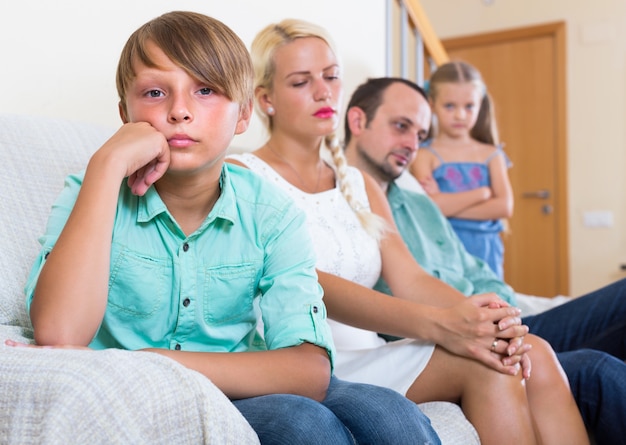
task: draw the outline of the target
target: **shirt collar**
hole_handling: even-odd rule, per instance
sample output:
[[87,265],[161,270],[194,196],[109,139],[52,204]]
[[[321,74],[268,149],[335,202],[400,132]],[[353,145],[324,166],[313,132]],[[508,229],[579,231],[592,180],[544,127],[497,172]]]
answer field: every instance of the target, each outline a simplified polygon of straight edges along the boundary
[[398,185],[394,181],[390,181],[388,185],[387,192],[387,197],[389,204],[392,209],[397,209],[404,206],[404,201],[402,191]]
[[[226,220],[234,223],[237,212],[236,205],[235,192],[232,183],[227,163],[224,163],[221,170],[220,179],[219,183],[221,191],[220,195],[213,208],[209,214],[202,227],[214,220],[218,218]],[[167,208],[157,192],[155,187],[150,187],[144,196],[139,197],[137,220],[139,222],[145,222],[149,221],[163,213],[169,213]]]

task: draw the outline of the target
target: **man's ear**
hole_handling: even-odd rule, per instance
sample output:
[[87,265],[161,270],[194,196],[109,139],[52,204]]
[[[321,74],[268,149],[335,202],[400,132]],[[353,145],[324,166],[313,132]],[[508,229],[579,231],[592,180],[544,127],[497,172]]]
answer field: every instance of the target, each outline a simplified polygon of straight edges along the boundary
[[358,136],[361,132],[366,127],[367,121],[367,117],[364,111],[360,107],[354,106],[349,108],[346,114],[348,125],[352,134]]
[[124,108],[121,102],[119,102],[118,105],[118,109],[120,117],[123,123],[125,124],[129,122],[126,116],[126,113]]
[[238,120],[235,130],[235,134],[240,134],[246,131],[249,126],[252,114],[253,106],[253,101],[251,100],[245,104],[241,104],[240,108]]

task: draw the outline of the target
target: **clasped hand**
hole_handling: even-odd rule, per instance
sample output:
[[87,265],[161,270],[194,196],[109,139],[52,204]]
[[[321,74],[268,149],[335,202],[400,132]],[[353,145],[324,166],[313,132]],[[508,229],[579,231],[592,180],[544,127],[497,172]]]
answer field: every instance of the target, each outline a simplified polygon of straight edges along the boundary
[[527,353],[531,349],[531,345],[524,343],[524,337],[528,332],[528,327],[522,324],[520,316],[521,311],[502,300],[494,294],[483,294],[470,297],[463,302],[451,307],[446,308],[442,327],[447,333],[439,344],[454,353],[475,359],[503,373],[515,375],[521,370],[524,378],[529,379],[531,370],[531,363]]

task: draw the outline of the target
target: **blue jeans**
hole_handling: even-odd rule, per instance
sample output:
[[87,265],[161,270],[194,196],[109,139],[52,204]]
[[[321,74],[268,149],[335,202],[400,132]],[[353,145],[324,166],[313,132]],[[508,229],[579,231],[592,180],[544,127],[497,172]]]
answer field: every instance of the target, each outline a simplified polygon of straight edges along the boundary
[[568,377],[575,398],[587,428],[595,437],[598,444],[622,443],[626,437],[626,366],[624,360],[626,356],[626,280],[621,280],[612,284],[557,307],[536,315],[525,317],[521,320],[530,327],[530,332],[548,341],[556,352],[560,362]]
[[585,349],[567,352],[557,353],[560,362],[568,377],[571,389],[580,411],[587,430],[594,436],[596,445],[612,445],[622,443],[626,440],[626,387],[624,383],[626,376],[626,364],[621,360],[601,351]]
[[626,359],[626,278],[542,313],[532,316],[524,317],[522,321],[529,326],[530,332],[539,336],[548,341],[556,352],[562,352],[585,348],[603,351],[623,360]]
[[306,397],[286,394],[276,394],[237,400],[233,402],[256,432],[262,444],[283,444],[288,445],[299,444],[332,445],[349,444],[440,444],[440,440],[431,425],[429,420],[419,409],[417,405],[395,391],[372,385],[348,382],[332,377],[325,400],[320,403]]

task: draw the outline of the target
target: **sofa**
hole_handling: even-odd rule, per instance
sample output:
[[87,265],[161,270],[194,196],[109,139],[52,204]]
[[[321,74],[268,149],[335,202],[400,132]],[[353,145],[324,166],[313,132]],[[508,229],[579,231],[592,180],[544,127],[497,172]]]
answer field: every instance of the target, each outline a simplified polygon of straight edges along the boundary
[[[147,352],[115,350],[93,351],[88,350],[19,348],[6,346],[5,339],[33,343],[33,331],[25,309],[23,287],[31,265],[39,249],[38,237],[43,233],[51,205],[63,186],[64,177],[83,168],[92,153],[113,133],[113,129],[89,123],[54,118],[0,113],[0,152],[2,156],[0,225],[0,444],[170,444],[258,444],[255,433],[228,399],[204,376],[160,355]],[[479,444],[478,436],[457,405],[445,402],[432,402],[419,405],[429,417],[444,444]]]

